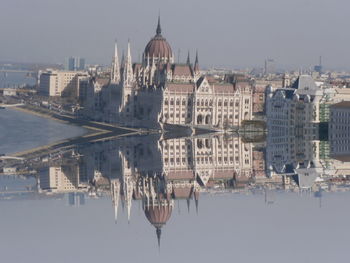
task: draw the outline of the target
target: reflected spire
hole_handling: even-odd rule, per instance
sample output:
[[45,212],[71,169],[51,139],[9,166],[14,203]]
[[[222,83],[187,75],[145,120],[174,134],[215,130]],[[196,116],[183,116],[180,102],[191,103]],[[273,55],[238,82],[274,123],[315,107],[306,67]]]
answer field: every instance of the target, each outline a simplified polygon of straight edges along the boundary
[[120,192],[120,183],[118,178],[117,180],[112,182],[112,187],[111,187],[113,202],[114,207],[115,223],[117,223],[118,213],[119,200]]
[[161,228],[159,227],[157,227],[156,230],[157,239],[158,245],[159,250],[160,250],[161,240]]
[[188,197],[187,202],[188,214],[190,211],[190,200]]
[[196,214],[198,214],[199,200],[199,192],[195,192],[194,195],[195,200]]

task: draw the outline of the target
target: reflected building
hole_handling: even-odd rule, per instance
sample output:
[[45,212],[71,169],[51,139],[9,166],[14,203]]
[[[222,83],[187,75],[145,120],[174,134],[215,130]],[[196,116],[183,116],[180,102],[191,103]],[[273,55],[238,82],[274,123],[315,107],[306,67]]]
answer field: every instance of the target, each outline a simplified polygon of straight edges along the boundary
[[52,166],[47,169],[41,172],[39,178],[40,186],[39,188],[41,192],[54,193],[82,192],[87,190],[88,186],[86,182],[81,182],[81,178],[79,172],[79,167],[76,165],[64,165],[60,166]]
[[[274,204],[276,200],[275,191],[313,192],[346,191],[350,189],[349,179],[350,163],[344,160],[330,159],[322,159],[318,151],[314,150],[308,155],[288,155],[288,159],[280,159],[283,147],[271,144],[264,147],[262,143],[246,143],[244,138],[215,133],[210,134],[176,138],[172,138],[170,134],[157,134],[144,136],[126,137],[95,142],[88,145],[82,145],[73,149],[71,154],[64,154],[65,159],[53,164],[48,161],[50,167],[39,175],[39,193],[50,196],[61,194],[68,194],[68,201],[71,206],[78,206],[84,204],[86,198],[96,198],[104,196],[108,196],[111,200],[114,213],[114,221],[118,221],[118,214],[121,205],[130,223],[135,201],[141,205],[145,218],[154,226],[159,245],[163,228],[171,218],[178,200],[184,202],[190,212],[191,203],[198,213],[200,196],[216,193],[231,193],[260,194],[265,200],[265,204],[270,205]],[[311,143],[316,145],[320,142],[316,140],[309,142],[297,137],[292,143]],[[302,147],[314,147],[309,144]]]

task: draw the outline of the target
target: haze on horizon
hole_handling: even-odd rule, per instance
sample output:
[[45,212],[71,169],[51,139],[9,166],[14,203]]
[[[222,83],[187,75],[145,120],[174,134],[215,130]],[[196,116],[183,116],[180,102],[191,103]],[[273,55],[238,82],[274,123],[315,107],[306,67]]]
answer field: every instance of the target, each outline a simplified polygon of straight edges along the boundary
[[138,61],[148,41],[154,36],[158,13],[160,9],[163,35],[170,42],[177,61],[179,49],[181,61],[185,61],[189,49],[194,60],[194,50],[198,49],[201,67],[225,67],[229,68],[262,67],[266,58],[274,58],[277,68],[308,68],[318,63],[318,57],[322,55],[325,69],[350,69],[350,54],[348,50],[350,39],[348,32],[348,10],[350,10],[350,2],[346,0],[296,0],[292,1],[270,0],[219,0],[215,1],[201,0],[184,1],[152,0],[145,1],[137,0],[104,0],[100,1],[84,0],[2,0],[0,7],[0,61],[64,63],[65,57],[72,56],[86,57],[87,63],[96,63],[109,64],[113,53],[114,39],[118,39],[119,53],[126,48],[127,40],[131,40],[133,61]]

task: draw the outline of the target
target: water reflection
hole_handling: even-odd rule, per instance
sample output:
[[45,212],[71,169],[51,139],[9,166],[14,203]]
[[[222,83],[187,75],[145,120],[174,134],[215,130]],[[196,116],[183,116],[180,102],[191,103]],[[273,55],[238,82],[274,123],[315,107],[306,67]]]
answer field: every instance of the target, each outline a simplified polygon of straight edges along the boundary
[[117,217],[122,211],[126,214],[128,222],[132,221],[131,217],[134,206],[141,206],[146,220],[154,227],[158,245],[160,246],[162,230],[170,219],[180,199],[186,203],[188,211],[192,210],[198,212],[201,195],[226,194],[260,194],[267,204],[274,204],[276,193],[289,192],[308,195],[312,194],[321,201],[324,192],[348,191],[350,162],[340,159],[332,159],[324,142],[315,140],[309,142],[294,140],[283,141],[277,136],[267,136],[268,144],[261,142],[247,142],[239,136],[214,134],[207,135],[177,138],[169,138],[158,135],[131,137],[94,142],[87,145],[73,145],[43,154],[33,154],[33,158],[18,162],[11,167],[3,168],[3,175],[14,175],[18,178],[13,186],[2,177],[2,185],[5,185],[1,195],[1,199],[24,199],[65,198],[70,206],[83,206],[86,198],[108,197],[111,201],[115,221],[122,220]]

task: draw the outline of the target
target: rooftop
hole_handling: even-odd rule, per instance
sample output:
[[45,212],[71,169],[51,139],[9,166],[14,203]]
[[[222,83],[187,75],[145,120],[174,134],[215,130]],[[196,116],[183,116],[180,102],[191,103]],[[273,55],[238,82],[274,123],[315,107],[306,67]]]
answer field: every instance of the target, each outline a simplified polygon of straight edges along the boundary
[[344,101],[331,105],[332,108],[350,108],[350,101]]

